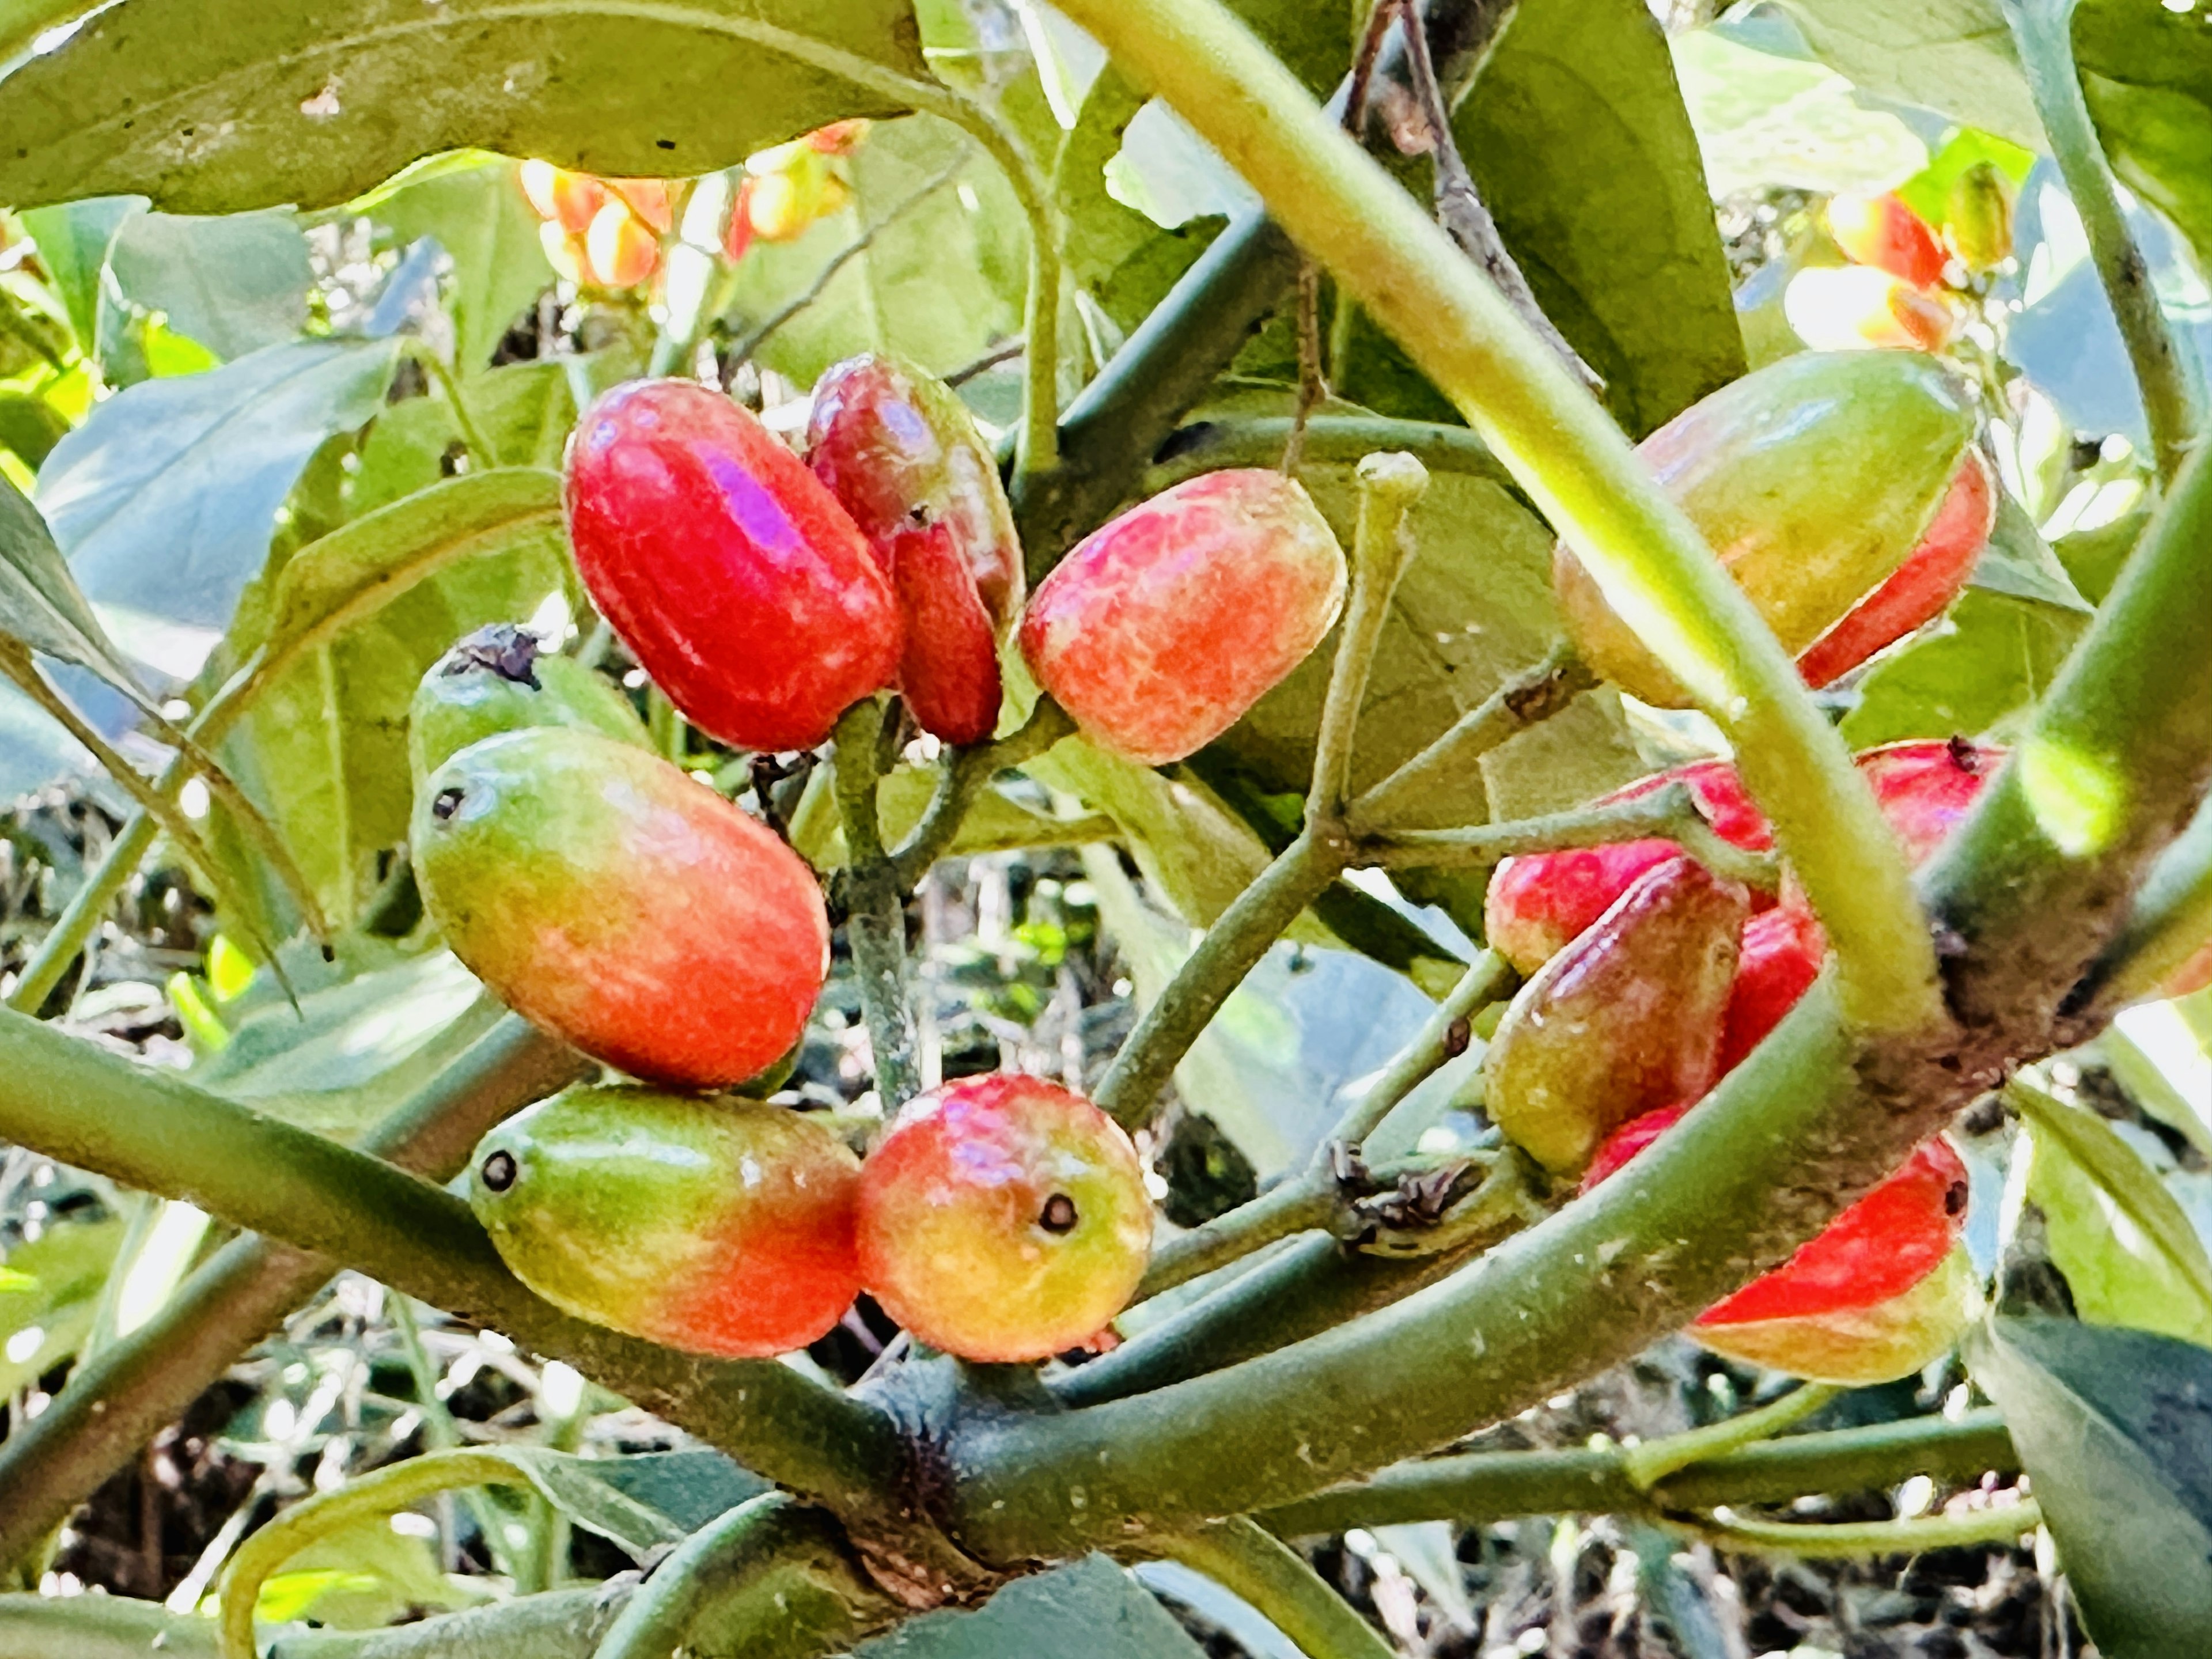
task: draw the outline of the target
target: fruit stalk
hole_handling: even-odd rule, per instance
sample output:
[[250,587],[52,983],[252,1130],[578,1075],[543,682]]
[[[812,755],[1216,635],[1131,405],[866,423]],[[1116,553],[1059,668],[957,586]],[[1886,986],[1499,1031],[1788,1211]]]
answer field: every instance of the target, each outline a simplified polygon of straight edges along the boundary
[[1349,599],[1316,734],[1311,786],[1306,809],[1310,823],[1340,820],[1350,797],[1353,742],[1361,707],[1395,590],[1417,550],[1406,519],[1428,485],[1427,470],[1410,453],[1370,453],[1357,464],[1359,499]]
[[870,1041],[878,1095],[887,1116],[921,1091],[916,1040],[908,996],[904,903],[896,868],[884,853],[878,814],[878,747],[884,725],[884,707],[872,698],[856,703],[840,718],[836,729],[834,785],[851,863],[838,885],[846,911],[846,927]]
[[1297,1552],[1250,1518],[1238,1516],[1188,1532],[1152,1535],[1124,1553],[1138,1559],[1170,1559],[1206,1575],[1260,1611],[1310,1659],[1394,1659],[1398,1650],[1347,1604]]
[[1180,0],[1075,0],[1069,15],[1101,40],[1123,68],[1168,100],[1259,192],[1287,229],[1409,352],[1522,483],[1541,511],[1582,553],[1610,600],[1726,732],[1834,945],[1848,1017],[1869,1030],[1912,1030],[1940,1019],[1935,954],[1902,860],[1888,848],[1879,814],[1838,737],[1808,698],[1791,663],[1681,512],[1662,496],[1619,429],[1444,234],[1372,160],[1342,134],[1284,68],[1221,5]]

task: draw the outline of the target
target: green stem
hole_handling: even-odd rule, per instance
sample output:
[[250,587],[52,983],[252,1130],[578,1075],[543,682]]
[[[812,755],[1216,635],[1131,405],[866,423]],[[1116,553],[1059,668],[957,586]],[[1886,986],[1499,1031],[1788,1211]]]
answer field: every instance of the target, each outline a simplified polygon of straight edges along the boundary
[[1337,1208],[1334,1192],[1303,1172],[1287,1178],[1255,1199],[1223,1215],[1155,1245],[1144,1277],[1131,1300],[1133,1305],[1229,1264],[1284,1238],[1327,1225]]
[[1507,994],[1516,980],[1511,966],[1493,951],[1486,950],[1479,954],[1455,988],[1435,1009],[1419,1033],[1404,1046],[1357,1101],[1348,1108],[1327,1139],[1357,1151],[1389,1115],[1413,1089],[1465,1049],[1470,1038],[1470,1023],[1476,1012]]
[[1372,835],[1360,842],[1352,863],[1396,868],[1488,868],[1510,856],[1558,849],[1607,845],[1649,836],[1673,840],[1717,873],[1764,891],[1776,891],[1780,874],[1775,859],[1735,847],[1714,833],[1685,786],[1672,784],[1643,795],[1544,817],[1444,830],[1413,830]]
[[364,1520],[381,1519],[440,1493],[487,1485],[520,1484],[526,1478],[511,1461],[497,1452],[453,1449],[429,1453],[350,1479],[346,1484],[286,1510],[246,1540],[231,1559],[221,1595],[218,1627],[223,1659],[257,1659],[255,1613],[261,1588],[291,1558],[322,1537]]
[[873,1058],[878,1094],[886,1116],[902,1106],[921,1089],[916,1044],[907,995],[904,901],[896,871],[882,844],[878,802],[884,708],[872,698],[854,705],[838,721],[835,733],[834,785],[850,862],[838,885],[846,908],[846,929]]
[[1692,1518],[1669,1516],[1662,1522],[1723,1550],[1782,1554],[1819,1559],[1874,1558],[1923,1553],[1930,1550],[2013,1542],[2042,1525],[2041,1511],[2033,1498],[2008,1505],[1907,1520],[1847,1523],[1799,1523],[1764,1522],[1730,1516]]
[[1234,990],[1301,912],[1344,871],[1352,849],[1341,837],[1322,838],[1310,830],[1298,837],[1222,913],[1116,1054],[1095,1097],[1097,1105],[1128,1129],[1150,1121],[1175,1068]]
[[1842,1493],[1890,1488],[1915,1474],[1971,1486],[1986,1472],[2016,1474],[2019,1460],[1999,1413],[1984,1408],[1954,1422],[1937,1416],[1795,1436],[1742,1447],[1673,1474],[1648,1496],[1630,1479],[1619,1446],[1523,1452],[1482,1452],[1407,1463],[1261,1514],[1263,1523],[1285,1536],[1306,1536],[1365,1527],[1446,1519],[1471,1526],[1529,1514],[1633,1513],[1653,1503],[1680,1510],[1747,1504],[1784,1503],[1806,1493]]
[[2017,1076],[2006,1081],[2002,1097],[2031,1126],[2039,1141],[2051,1142],[2073,1161],[2130,1220],[2198,1300],[2198,1318],[2212,1319],[2212,1259],[2188,1213],[2158,1175],[2127,1141],[2093,1112],[2068,1106]]
[[1151,1536],[1140,1547],[1141,1555],[1174,1559],[1206,1575],[1260,1611],[1311,1659],[1396,1659],[1396,1648],[1337,1595],[1295,1551],[1248,1518],[1241,1516],[1213,1523],[1193,1532]]
[[515,1281],[464,1201],[386,1163],[197,1089],[179,1077],[146,1069],[19,1015],[0,1012],[0,1047],[11,1062],[0,1075],[0,1137],[138,1188],[191,1201],[228,1222],[359,1268],[390,1286],[557,1358],[727,1450],[761,1474],[860,1516],[881,1510],[885,1483],[904,1462],[896,1428],[877,1410],[772,1361],[716,1361],[685,1355],[562,1315]]
[[1620,1456],[1623,1471],[1638,1490],[1648,1492],[1661,1480],[1682,1469],[1774,1436],[1823,1408],[1844,1390],[1831,1384],[1804,1383],[1765,1407],[1716,1423],[1638,1445],[1624,1447]]
[[453,370],[441,356],[425,342],[416,341],[410,353],[437,383],[477,469],[494,468],[500,464],[498,453],[478,423]]
[[2057,164],[2082,223],[2094,261],[2121,331],[2144,406],[2160,479],[2170,486],[2192,446],[2197,423],[2188,370],[2160,310],[2148,267],[2128,224],[2081,89],[2070,35],[2075,0],[2001,0],[2021,67]]
[[2199,808],[2189,828],[2160,857],[2134,899],[2125,926],[2069,998],[2069,1012],[2110,1006],[2156,994],[2169,976],[2212,942],[2212,805]]
[[[453,1450],[464,1445],[464,1437],[447,1402],[437,1395],[437,1373],[424,1344],[410,1298],[397,1292],[386,1292],[386,1311],[398,1335],[415,1389],[415,1404],[423,1418],[423,1439],[430,1450]],[[471,1488],[465,1496],[495,1571],[514,1578],[518,1577],[505,1534],[492,1504],[481,1492]]]
[[1317,730],[1306,817],[1313,824],[1333,823],[1340,818],[1350,796],[1354,737],[1375,655],[1399,580],[1416,551],[1406,520],[1428,484],[1428,473],[1416,459],[1402,453],[1370,454],[1357,464],[1359,499],[1349,598]]
[[[145,1324],[76,1368],[42,1414],[17,1425],[0,1447],[0,1488],[9,1498],[0,1509],[0,1564],[19,1559],[167,1425],[336,1273],[340,1263],[258,1236],[234,1238],[192,1273]],[[510,1013],[363,1137],[361,1149],[434,1180],[446,1180],[460,1168],[481,1135],[513,1112],[585,1074],[589,1066],[572,1050]]]
[[1747,786],[1767,815],[1832,943],[1845,1017],[1871,1031],[1917,1031],[1942,1020],[1934,950],[1904,862],[1842,739],[1811,700],[1788,656],[1680,509],[1662,494],[1619,429],[1432,220],[1310,100],[1293,77],[1217,0],[1070,0],[1066,14],[1099,39],[1122,69],[1167,99],[1260,194],[1304,250],[1328,264],[1343,289],[1393,335],[1516,477],[1553,526],[1575,544],[1610,602],[1729,736]]
[[944,764],[939,784],[921,820],[893,855],[899,890],[910,893],[953,842],[974,801],[994,775],[1039,756],[1076,730],[1073,719],[1050,697],[1040,697],[1025,724],[1006,736],[984,744],[953,750]]
[[594,1659],[664,1659],[695,1652],[741,1653],[761,1659],[841,1652],[894,1619],[900,1611],[853,1559],[831,1516],[773,1492],[738,1506],[695,1533],[655,1568],[595,1650]]
[[1513,677],[1421,750],[1354,801],[1347,812],[1347,822],[1356,832],[1389,825],[1407,800],[1419,799],[1431,784],[1448,774],[1462,773],[1510,738],[1563,711],[1574,699],[1599,684],[1595,676],[1565,646],[1559,646],[1535,666]]

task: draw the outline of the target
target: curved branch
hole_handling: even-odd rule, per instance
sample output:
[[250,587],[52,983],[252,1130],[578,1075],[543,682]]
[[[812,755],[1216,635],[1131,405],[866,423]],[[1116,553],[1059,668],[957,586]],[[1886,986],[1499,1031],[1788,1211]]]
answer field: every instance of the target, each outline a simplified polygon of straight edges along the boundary
[[1264,1614],[1310,1659],[1395,1659],[1397,1650],[1331,1589],[1297,1553],[1248,1518],[1237,1516],[1187,1534],[1153,1535],[1132,1553],[1147,1559],[1170,1559],[1202,1573]]

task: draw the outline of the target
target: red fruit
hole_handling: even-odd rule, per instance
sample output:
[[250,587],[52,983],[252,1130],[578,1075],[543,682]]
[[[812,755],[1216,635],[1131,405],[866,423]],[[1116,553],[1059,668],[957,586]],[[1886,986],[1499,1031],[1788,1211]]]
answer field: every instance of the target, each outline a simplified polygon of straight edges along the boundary
[[1273,470],[1249,469],[1210,473],[1183,482],[1106,524],[1075,547],[1036,590],[1020,623],[1020,647],[1033,674],[1094,742],[1124,757],[1152,766],[1182,759],[1220,735],[1304,659],[1326,635],[1343,603],[1346,567],[1336,538],[1301,486]]
[[2178,999],[2191,995],[2212,985],[2212,940],[2209,942],[2187,959],[2161,984],[2158,994],[2166,999]]
[[[1969,1189],[1966,1169],[1948,1142],[1939,1136],[1917,1148],[1901,1169],[1847,1209],[1786,1262],[1708,1310],[1696,1323],[1706,1327],[1814,1316],[1881,1304],[1911,1289],[1942,1265],[1963,1227]],[[1639,1154],[1687,1110],[1677,1106],[1650,1113],[1617,1131],[1594,1158],[1580,1189],[1586,1194]]]
[[1942,281],[1946,258],[1934,232],[1894,193],[1874,197],[1849,194],[1837,196],[1829,204],[1826,216],[1831,234],[1849,258],[1859,264],[1876,267],[1921,289],[1933,286]]
[[1816,979],[1825,952],[1825,936],[1813,916],[1796,906],[1784,904],[1750,919],[1742,932],[1737,970],[1724,1018],[1717,1074],[1724,1076],[1740,1064],[1777,1024]]
[[1877,801],[1913,867],[1924,863],[1965,818],[1988,779],[1994,775],[2006,757],[2004,749],[1954,738],[1948,740],[1912,740],[1883,746],[1861,753],[1856,762],[1873,788]]
[[656,179],[625,178],[606,180],[611,191],[624,204],[632,214],[656,235],[666,234],[673,227],[673,197],[668,182]]
[[520,180],[528,201],[542,220],[556,223],[570,235],[582,235],[607,198],[603,182],[589,175],[561,169],[542,161],[530,160],[520,164]]
[[[1534,972],[1587,928],[1644,872],[1680,854],[1669,840],[1649,839],[1511,858],[1501,862],[1492,875],[1485,902],[1486,941],[1524,975]],[[1772,846],[1770,830],[1729,763],[1716,760],[1683,765],[1637,781],[1604,798],[1606,803],[1631,799],[1676,782],[1686,787],[1717,836],[1747,850],[1765,851]]]
[[582,276],[587,283],[605,288],[630,288],[649,280],[659,267],[660,248],[654,234],[619,202],[610,200],[593,216],[585,237]]
[[997,641],[1021,605],[1024,580],[1021,548],[994,460],[955,393],[925,373],[885,357],[863,355],[831,368],[816,385],[808,434],[808,464],[853,517],[894,582],[907,627],[900,686],[922,728],[949,742],[973,743],[991,734],[1001,702]]
[[1799,659],[1800,672],[1809,687],[1824,687],[1892,641],[1903,638],[1941,614],[1964,587],[1995,524],[1996,501],[1990,470],[1978,450],[1969,450],[1935,516],[1908,559],[1870,594],[1805,650]]
[[599,609],[672,702],[697,726],[727,744],[767,751],[819,744],[843,709],[891,682],[901,650],[901,627],[896,599],[860,532],[821,483],[757,419],[720,394],[687,380],[636,381],[607,392],[584,414],[567,457],[568,522],[579,570]]
[[889,1313],[922,1342],[966,1358],[991,1361],[1034,1360],[1085,1343],[1121,1310],[1142,1277],[1149,1250],[1152,1216],[1139,1162],[1125,1133],[1088,1101],[1039,1079],[1003,1074],[959,1080],[910,1102],[862,1165],[858,1233],[862,1281]]

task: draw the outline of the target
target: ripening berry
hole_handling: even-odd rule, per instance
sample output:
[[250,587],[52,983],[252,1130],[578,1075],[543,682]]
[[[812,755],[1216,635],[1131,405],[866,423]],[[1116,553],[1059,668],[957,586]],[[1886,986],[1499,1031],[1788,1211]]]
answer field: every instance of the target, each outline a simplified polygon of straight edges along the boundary
[[545,653],[533,634],[514,624],[492,624],[459,641],[423,677],[410,706],[408,743],[411,775],[416,784],[459,750],[496,733],[541,726],[562,726],[596,731],[641,747],[648,745],[648,735],[627,697],[599,675],[568,658]]
[[416,799],[410,846],[425,904],[453,953],[513,1009],[593,1057],[646,1080],[697,1088],[725,1087],[757,1075],[789,1049],[802,1033],[826,973],[830,928],[813,872],[770,830],[658,756],[597,732],[544,727],[495,736],[462,750],[427,777]]
[[656,234],[619,201],[610,200],[595,214],[585,234],[582,273],[585,282],[600,287],[617,289],[634,287],[651,279],[659,266],[660,249]]
[[538,1294],[577,1316],[684,1351],[725,1357],[769,1357],[802,1347],[824,1335],[842,1316],[860,1289],[854,1234],[859,1160],[818,1118],[748,1100],[700,1098],[624,1086],[574,1088],[520,1113],[488,1133],[474,1152],[470,1201],[507,1266]]
[[1884,271],[1856,265],[1841,267],[1807,267],[1794,273],[1784,294],[1784,314],[1792,331],[1815,352],[1854,352],[1873,349],[1935,352],[1948,343],[1958,321],[1957,313],[1942,293],[1917,288]]
[[[1643,872],[1680,854],[1682,850],[1669,840],[1650,839],[1517,856],[1500,862],[1492,874],[1486,896],[1486,941],[1524,975],[1534,973],[1592,924]],[[1747,850],[1762,852],[1772,847],[1771,832],[1729,763],[1715,760],[1686,763],[1637,781],[1603,798],[1600,805],[1632,799],[1677,782],[1686,787],[1717,836]]]
[[609,392],[586,410],[572,441],[565,468],[568,520],[579,572],[601,611],[670,700],[700,729],[731,746],[771,751],[810,748],[823,741],[842,710],[890,683],[897,669],[902,632],[894,593],[854,521],[804,464],[753,416],[721,394],[691,381],[636,381]]
[[886,357],[867,354],[826,370],[814,389],[806,452],[810,467],[853,517],[893,582],[906,628],[899,686],[921,728],[945,741],[970,744],[992,734],[1002,700],[998,644],[1021,605],[1024,586],[1023,554],[994,458],[982,442],[966,409],[951,389],[918,368]]
[[1142,1277],[1149,1251],[1152,1214],[1139,1163],[1126,1133],[1088,1101],[1039,1079],[1004,1073],[957,1080],[910,1102],[863,1164],[858,1231],[862,1281],[889,1313],[921,1341],[967,1359],[1031,1361],[1082,1344],[1100,1332],[1124,1306]]
[[1856,765],[1868,780],[1881,811],[1898,837],[1908,863],[1916,867],[1926,861],[1967,816],[1989,780],[1996,773],[2007,755],[2002,748],[1954,738],[1948,740],[1910,740],[1875,748],[1856,756]]
[[1894,193],[1871,196],[1847,193],[1836,196],[1828,204],[1826,217],[1831,234],[1847,256],[1857,264],[1876,268],[1917,288],[1933,287],[1942,281],[1946,258],[1933,230]]
[[1701,1097],[1714,1079],[1717,1050],[1748,901],[1741,885],[1717,878],[1702,865],[1680,854],[1645,872],[1593,923],[1522,987],[1501,1020],[1485,1054],[1485,1106],[1498,1129],[1548,1169],[1565,1173],[1581,1170],[1608,1134],[1643,1114]]
[[519,165],[520,182],[527,199],[542,220],[558,225],[562,231],[571,235],[582,235],[608,198],[605,185],[592,175],[568,171],[539,160],[527,160]]
[[1717,1074],[1723,1077],[1746,1059],[1816,980],[1825,956],[1825,936],[1817,921],[1801,907],[1785,904],[1765,911],[1747,921],[1741,934],[1738,966],[1725,1012]]
[[[1732,383],[1678,416],[1638,447],[1662,489],[1684,509],[1791,655],[1802,658],[1836,629],[1846,643],[1820,651],[1815,666],[1828,679],[1942,610],[1957,592],[1993,522],[1994,497],[1972,441],[1976,418],[1972,400],[1938,363],[1914,353],[1829,353],[1790,356]],[[1575,550],[1563,541],[1555,551],[1554,583],[1576,647],[1595,670],[1648,703],[1687,708],[1691,696],[1622,622]],[[1869,603],[1879,605],[1880,626],[1855,621]],[[1888,585],[1910,567],[1910,592]],[[1915,564],[1934,536],[1942,550]]]
[[1335,536],[1300,485],[1271,469],[1220,471],[1187,480],[1113,520],[1079,544],[1038,586],[1021,619],[1019,643],[1032,675],[1101,748],[1153,766],[1184,758],[1223,733],[1318,646],[1335,620],[1346,592],[1346,562]]

